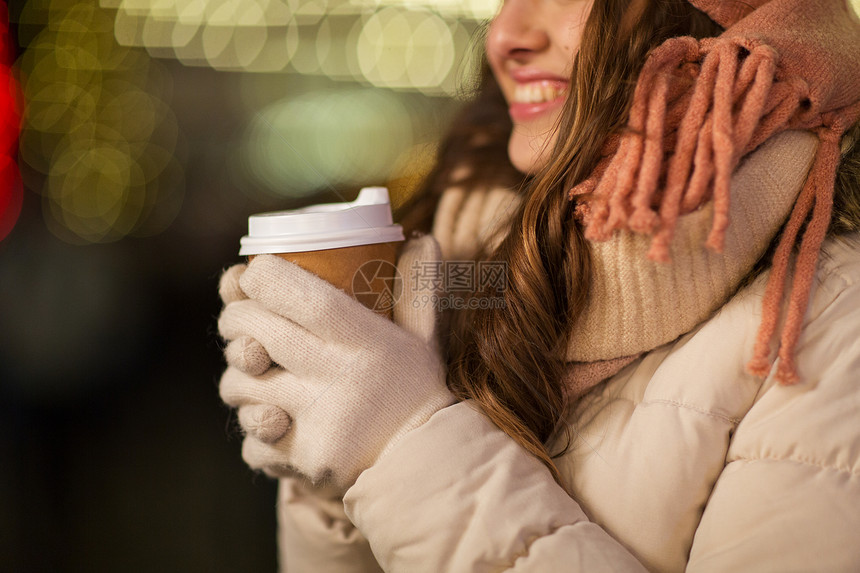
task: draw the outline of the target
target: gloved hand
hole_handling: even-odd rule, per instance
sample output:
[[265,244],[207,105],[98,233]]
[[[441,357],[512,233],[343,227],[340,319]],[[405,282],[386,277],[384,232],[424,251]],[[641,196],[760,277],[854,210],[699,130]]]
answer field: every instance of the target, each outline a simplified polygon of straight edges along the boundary
[[375,313],[325,281],[276,256],[260,255],[249,264],[232,267],[222,276],[221,295],[226,305],[219,320],[219,331],[228,344],[225,350],[228,366],[219,386],[222,399],[230,406],[238,407],[238,419],[246,433],[242,455],[247,464],[274,477],[301,473],[317,484],[329,484],[343,491],[404,434],[425,422],[433,413],[455,402],[445,384],[445,369],[438,350],[435,329],[437,310],[426,297],[438,293],[418,289],[413,265],[442,258],[434,238],[427,236],[407,242],[397,265],[404,282],[403,294],[394,309],[394,323]]

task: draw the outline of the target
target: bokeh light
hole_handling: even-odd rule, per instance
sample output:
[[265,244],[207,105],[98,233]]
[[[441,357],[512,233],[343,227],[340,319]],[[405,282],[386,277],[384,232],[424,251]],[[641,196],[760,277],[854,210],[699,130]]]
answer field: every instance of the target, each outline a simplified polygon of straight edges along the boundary
[[[242,152],[243,173],[272,197],[301,197],[338,186],[389,183],[405,195],[414,178],[403,171],[408,168],[422,173],[427,164],[403,158],[423,156],[412,151],[425,148],[439,133],[415,135],[413,109],[406,109],[406,99],[396,94],[408,93],[447,100],[462,93],[464,74],[477,70],[473,49],[483,25],[499,9],[497,0],[102,0],[100,5],[113,13],[115,40],[124,47],[143,47],[151,57],[175,58],[186,65],[259,75],[304,76],[290,92],[246,106],[249,116]],[[117,176],[134,182],[133,169],[122,167]],[[104,218],[114,215],[100,202]],[[346,82],[340,89],[331,82]]]
[[471,39],[476,29],[493,15],[498,6],[498,0],[314,0],[101,0],[103,6],[115,9],[115,34],[120,45],[144,47],[154,57],[173,57],[188,65],[247,72],[284,72],[325,76],[335,80],[355,82],[398,90],[416,91],[430,95],[454,96],[459,62],[468,56]]
[[380,10],[362,22],[357,45],[358,62],[364,77],[375,85],[384,87],[430,89],[441,86],[444,80],[452,71],[455,54],[453,36],[448,24],[439,16],[429,11],[403,11],[393,7]]
[[353,88],[339,91],[314,91],[278,102],[261,111],[253,120],[246,136],[245,161],[251,174],[274,194],[284,197],[300,197],[322,189],[333,189],[338,186],[361,184],[368,181],[383,181],[392,174],[392,166],[404,151],[411,147],[414,138],[409,110],[389,91],[366,88]]
[[[59,237],[73,243],[111,242],[130,235],[143,236],[159,233],[171,223],[181,204],[184,185],[181,168],[175,156],[178,134],[175,118],[160,93],[168,81],[160,66],[143,51],[122,46],[116,42],[113,15],[87,1],[61,0],[30,0],[21,14],[21,24],[38,32],[20,39],[27,48],[18,63],[23,77],[22,86],[27,106],[19,156],[31,169],[27,185],[42,194],[44,215],[49,228]],[[172,15],[167,2],[137,2],[136,15],[145,9],[160,15]],[[140,35],[154,42],[165,42],[155,18],[149,28],[144,27]]]

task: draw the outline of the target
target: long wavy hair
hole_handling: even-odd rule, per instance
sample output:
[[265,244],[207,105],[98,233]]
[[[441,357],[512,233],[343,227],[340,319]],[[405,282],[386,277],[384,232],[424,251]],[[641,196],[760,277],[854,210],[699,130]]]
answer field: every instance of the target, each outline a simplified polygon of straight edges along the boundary
[[[444,340],[449,368],[448,385],[457,398],[473,400],[494,423],[545,464],[559,483],[559,475],[553,459],[568,448],[554,454],[547,450],[568,406],[562,384],[569,333],[587,298],[591,270],[590,251],[565,192],[592,172],[607,137],[624,129],[636,80],[649,51],[669,38],[679,36],[707,37],[720,35],[721,28],[685,0],[596,0],[584,27],[581,43],[572,67],[571,88],[557,127],[557,136],[546,165],[532,177],[525,177],[512,167],[506,154],[511,125],[500,89],[484,63],[478,94],[454,121],[454,127],[440,147],[437,165],[414,198],[398,214],[406,229],[429,232],[440,195],[453,184],[472,189],[503,186],[518,189],[523,199],[513,214],[505,237],[495,251],[479,257],[504,263],[508,272],[503,307],[477,305],[451,312]],[[845,159],[838,183],[833,232],[856,230],[860,224],[860,143]],[[499,292],[473,292],[477,296],[499,296]]]

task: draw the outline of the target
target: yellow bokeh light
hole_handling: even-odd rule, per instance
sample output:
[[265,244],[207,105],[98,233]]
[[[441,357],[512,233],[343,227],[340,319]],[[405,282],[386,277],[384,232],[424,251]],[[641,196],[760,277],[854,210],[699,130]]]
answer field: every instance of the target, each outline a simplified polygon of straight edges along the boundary
[[210,63],[217,64],[218,60],[222,55],[229,44],[232,37],[233,31],[231,28],[213,23],[208,23],[204,29],[202,37],[205,56]]
[[[86,145],[73,145],[66,150],[53,165],[48,179],[47,196],[53,210],[59,209],[62,222],[79,237],[91,242],[117,239],[129,233],[139,217],[141,201],[135,199],[134,187],[143,181],[142,171],[133,159],[118,149],[100,145],[95,140]],[[90,192],[80,193],[81,187],[87,187]]]
[[[167,105],[155,93],[164,77],[143,52],[125,47],[115,41],[116,20],[88,1],[56,0],[40,5],[34,2],[26,4],[21,20],[40,25],[41,31],[27,42],[26,49],[18,64],[23,76],[22,88],[28,105],[20,143],[20,157],[29,167],[28,184],[43,195],[43,209],[49,228],[66,241],[87,243],[113,241],[129,235],[164,227],[174,218],[176,201],[181,201],[182,181],[173,175],[181,171],[173,154],[177,140],[175,120]],[[145,6],[170,15],[171,2],[164,0]],[[128,40],[146,31],[129,26]],[[170,173],[170,185],[164,185],[163,173]],[[130,3],[131,10],[144,7]]]
[[391,7],[404,10],[425,9],[431,9],[444,17],[452,19],[469,19],[481,21],[491,18],[496,12],[501,0],[350,0],[350,3],[359,6],[365,10],[375,10],[380,8]]
[[433,14],[429,14],[418,22],[413,29],[406,53],[406,67],[411,86],[420,87],[432,87],[440,85],[450,72],[454,62],[454,42],[449,28],[441,18]]
[[145,45],[143,39],[143,28],[146,21],[146,17],[122,10],[117,12],[114,25],[114,35],[118,43],[122,46],[141,46]]
[[357,45],[358,62],[362,73],[371,82],[384,85],[385,81],[378,69],[384,54],[385,42],[384,33],[386,25],[390,20],[399,15],[399,11],[392,9],[387,9],[373,14],[361,25]]
[[416,89],[430,94],[449,93],[453,91],[453,74],[458,53],[464,53],[469,40],[464,40],[461,26],[447,22],[437,14],[424,10],[404,11],[394,7],[388,7],[366,18],[361,24],[356,47],[358,66],[364,78],[377,86],[399,89]]
[[257,61],[267,42],[268,31],[266,27],[260,26],[248,26],[239,28],[234,32],[233,41],[234,51],[236,55],[237,68],[250,70],[255,69],[254,63]]
[[287,48],[290,53],[290,66],[296,71],[303,74],[314,74],[320,72],[319,59],[316,50],[316,29],[311,26],[304,26],[299,24],[299,19],[293,20],[288,28],[287,39]]
[[173,45],[173,38],[174,30],[177,22],[167,19],[151,17],[146,19],[142,31],[142,38],[144,45],[148,48],[171,48]]
[[270,72],[289,71],[307,75],[324,75],[339,81],[350,81],[398,90],[412,90],[434,95],[452,95],[456,92],[457,62],[467,55],[472,30],[497,10],[497,0],[258,0],[101,0],[102,4],[116,7],[115,32],[119,44],[145,47],[155,57],[175,57],[187,65],[204,65],[223,71]]
[[355,30],[355,18],[353,14],[337,12],[326,17],[319,25],[317,35],[317,55],[322,73],[335,80],[353,80],[361,76],[355,56],[356,44],[360,30]]
[[330,9],[328,0],[298,0],[290,4],[293,12],[301,24],[306,25],[316,24],[328,13]]

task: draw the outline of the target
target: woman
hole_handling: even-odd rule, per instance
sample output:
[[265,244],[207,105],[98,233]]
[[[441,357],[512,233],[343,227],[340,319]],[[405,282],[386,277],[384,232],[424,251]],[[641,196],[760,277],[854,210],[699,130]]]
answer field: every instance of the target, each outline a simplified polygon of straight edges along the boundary
[[[343,571],[624,570],[857,570],[860,566],[856,532],[860,526],[860,428],[857,424],[860,360],[860,156],[860,23],[843,0],[691,0],[506,0],[490,27],[486,54],[492,74],[442,146],[438,165],[403,217],[405,226],[431,232],[407,244],[398,265],[411,284],[389,323],[315,277],[277,258],[263,256],[226,272],[220,287],[226,306],[219,322],[229,364],[220,389],[247,433],[242,455],[251,466],[282,479],[279,509],[282,566],[289,570]],[[463,305],[438,326],[433,306],[414,304],[421,280],[415,271],[440,259],[478,259],[505,264],[507,283],[476,284],[474,300],[502,297],[504,305]]]

